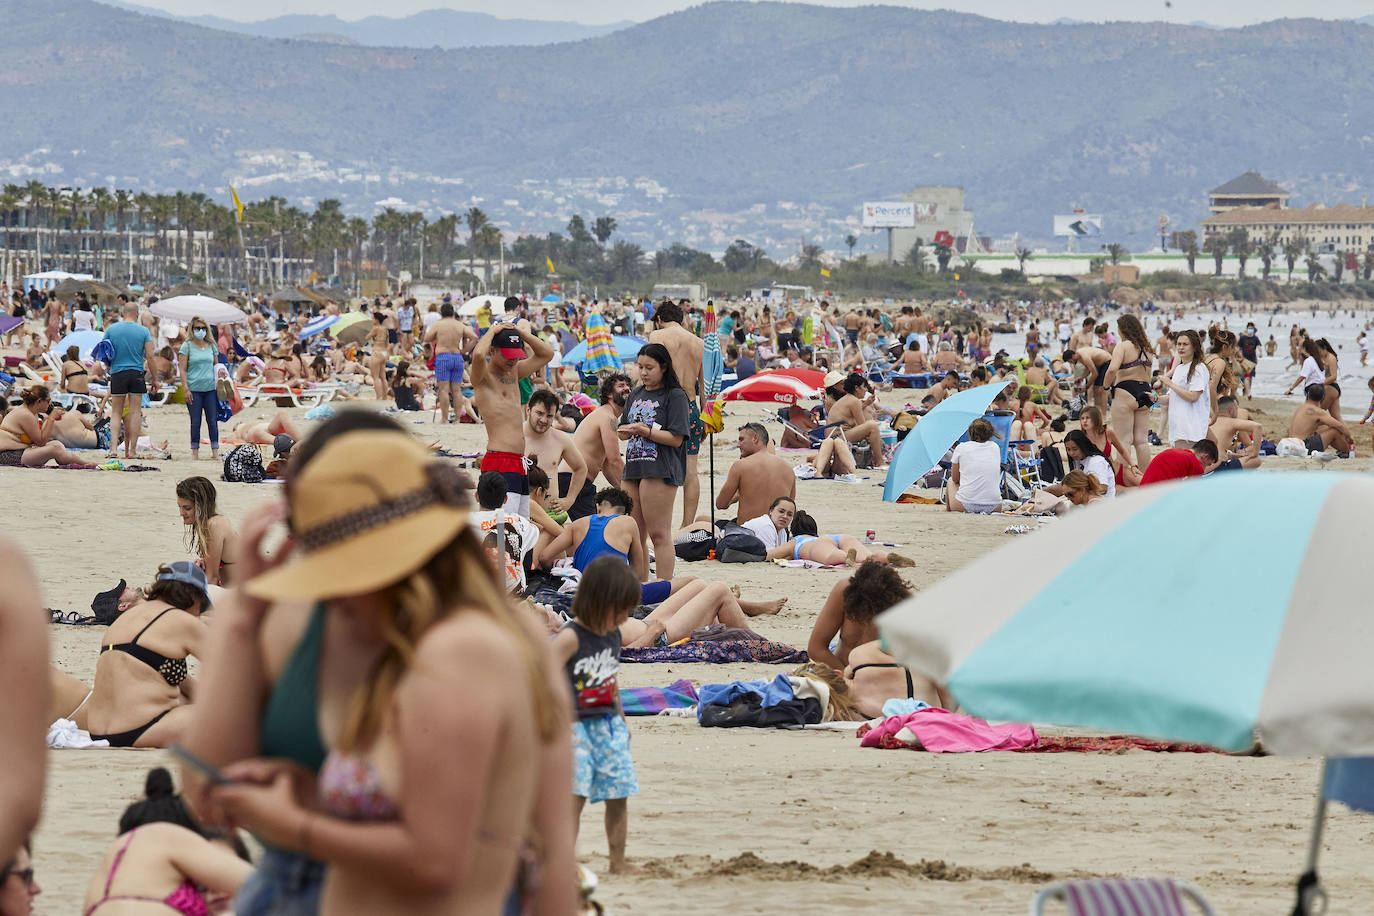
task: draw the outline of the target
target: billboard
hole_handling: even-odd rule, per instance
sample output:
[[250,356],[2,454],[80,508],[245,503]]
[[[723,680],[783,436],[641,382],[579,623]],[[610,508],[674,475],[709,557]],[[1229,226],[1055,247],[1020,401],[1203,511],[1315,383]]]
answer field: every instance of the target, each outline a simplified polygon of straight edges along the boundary
[[939,203],[921,203],[917,202],[912,205],[914,210],[914,222],[917,224],[935,224],[939,222],[941,218],[940,207]]
[[1057,237],[1101,237],[1103,218],[1101,214],[1073,213],[1075,214],[1057,215],[1053,216],[1053,235]]
[[915,204],[907,202],[867,202],[863,203],[862,222],[863,228],[913,228],[916,220]]

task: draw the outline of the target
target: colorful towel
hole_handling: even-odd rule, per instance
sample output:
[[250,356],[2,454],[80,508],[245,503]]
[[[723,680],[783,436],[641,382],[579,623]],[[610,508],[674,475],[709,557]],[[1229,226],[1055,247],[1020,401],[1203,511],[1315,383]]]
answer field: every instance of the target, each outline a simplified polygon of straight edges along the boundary
[[688,641],[665,647],[624,648],[621,655],[621,662],[683,662],[724,663],[753,661],[776,664],[802,663],[808,660],[806,652],[785,644],[772,641],[756,634],[752,634],[735,639],[703,642]]
[[1128,750],[1141,750],[1158,752],[1207,753],[1226,753],[1214,747],[1195,743],[1159,741],[1133,736],[1116,735],[1095,737],[1087,736],[1042,736],[1035,745],[1017,750],[1032,753],[1090,752],[1102,752],[1113,753]]
[[693,683],[686,679],[681,679],[664,688],[651,687],[623,688],[619,692],[625,716],[656,715],[666,709],[684,709],[694,707],[699,699]]
[[1034,745],[1039,738],[1032,726],[1014,723],[994,726],[983,720],[934,707],[903,715],[888,717],[871,729],[860,729],[861,746],[888,749],[914,749],[940,753],[978,752],[997,750],[1019,750]]

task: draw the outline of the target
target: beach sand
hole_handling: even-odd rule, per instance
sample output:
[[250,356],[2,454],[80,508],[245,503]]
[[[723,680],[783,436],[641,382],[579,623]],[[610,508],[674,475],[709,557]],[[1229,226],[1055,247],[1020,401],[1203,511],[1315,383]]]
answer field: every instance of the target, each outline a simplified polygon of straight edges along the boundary
[[[1078,875],[1170,875],[1199,884],[1220,912],[1279,911],[1291,903],[1291,884],[1302,868],[1319,773],[1316,760],[1144,753],[938,755],[861,749],[851,733],[700,729],[692,719],[632,719],[633,751],[643,791],[630,804],[629,855],[645,872],[635,877],[608,876],[600,808],[591,805],[583,817],[578,852],[602,880],[599,896],[611,913],[824,912],[876,911],[1021,913],[1042,882]],[[149,473],[0,469],[9,530],[25,546],[41,578],[48,607],[87,612],[92,596],[123,578],[146,585],[158,563],[188,557],[173,493],[176,480],[199,472],[217,481],[221,510],[235,520],[279,485],[222,484],[217,464],[188,460],[184,409],[151,409],[154,439],[171,438],[176,457]],[[147,768],[171,762],[165,751],[52,751],[43,822],[35,838],[41,912],[74,913],[126,804],[140,797]],[[799,480],[799,504],[819,518],[822,529],[859,534],[869,527],[918,561],[905,575],[917,588],[931,584],[975,557],[1011,541],[1005,517],[950,516],[934,506],[882,504],[878,477],[871,474],[862,485]],[[798,570],[763,564],[678,564],[677,571],[739,584],[746,598],[789,598],[783,613],[753,621],[766,636],[804,647],[814,616],[842,570]],[[1324,842],[1323,875],[1336,912],[1364,911],[1374,899],[1374,883],[1360,846],[1374,840],[1374,819],[1335,808]],[[683,676],[704,683],[773,676],[786,668],[763,665],[622,665],[623,685],[666,685]],[[61,668],[91,682],[102,630],[52,625],[52,657]],[[401,418],[406,427],[457,452],[476,452],[484,443],[481,426],[437,427],[426,413]],[[1102,594],[1104,613],[1114,600],[1161,601],[1174,596],[1152,594],[1146,574],[1124,583],[1103,569],[1101,580],[1082,584]],[[724,480],[738,424],[766,414],[764,405],[732,405],[715,447],[717,478]],[[968,602],[1011,600],[1016,583],[992,583]],[[1264,403],[1266,429],[1288,414],[1280,404]],[[1269,468],[1317,467],[1317,461],[1271,460]],[[1363,470],[1367,458],[1335,463],[1335,467]],[[270,410],[253,406],[240,416],[265,418]],[[882,397],[892,407],[903,403],[903,391]]]

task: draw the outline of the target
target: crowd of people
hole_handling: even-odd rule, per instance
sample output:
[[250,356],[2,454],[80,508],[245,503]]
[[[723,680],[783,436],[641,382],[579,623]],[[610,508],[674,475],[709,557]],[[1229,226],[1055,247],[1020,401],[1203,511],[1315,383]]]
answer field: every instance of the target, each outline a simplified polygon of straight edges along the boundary
[[[689,302],[572,305],[550,313],[509,297],[501,314],[459,320],[454,303],[370,302],[361,345],[253,311],[242,329],[193,320],[171,329],[131,300],[110,313],[42,304],[50,340],[81,310],[109,344],[98,361],[65,352],[57,387],[30,384],[0,422],[0,465],[88,464],[66,444],[59,393],[102,402],[71,434],[92,433],[108,409],[109,453],[137,457],[144,395],[178,387],[188,413],[191,456],[236,441],[273,445],[283,490],[236,522],[223,514],[210,476],[184,476],[173,489],[189,557],[159,564],[146,587],[116,589],[90,687],[49,664],[37,581],[18,546],[0,542],[0,667],[11,695],[34,698],[0,711],[0,737],[12,751],[0,827],[7,916],[8,882],[37,894],[28,839],[41,810],[44,732],[56,717],[114,748],[179,747],[181,797],[164,770],[149,773],[146,799],[126,815],[87,891],[83,913],[140,900],[189,914],[232,899],[238,914],[378,912],[573,912],[577,890],[575,828],[585,803],[603,803],[611,872],[630,871],[628,799],[640,791],[616,682],[622,653],[690,643],[706,627],[750,635],[756,618],[780,612],[788,599],[748,597],[707,575],[679,575],[678,560],[710,557],[845,569],[815,617],[802,674],[827,683],[838,718],[871,719],[892,699],[952,706],[944,687],[899,664],[879,642],[874,617],[912,594],[898,571],[916,561],[805,511],[797,480],[821,475],[850,479],[889,460],[888,430],[919,434],[924,416],[956,391],[995,384],[994,408],[949,449],[942,497],[946,511],[985,514],[1009,509],[1004,483],[1010,452],[1044,464],[1046,450],[1061,454],[1065,471],[1039,489],[1074,508],[1120,497],[1134,487],[1260,464],[1264,428],[1239,404],[1254,373],[1255,329],[1168,330],[1152,341],[1139,315],[1088,316],[1075,334],[1067,314],[1056,321],[1057,355],[1032,323],[1024,361],[993,352],[991,318],[966,330],[930,321],[915,307],[772,311],[768,304],[726,309],[717,332],[737,374],[784,365],[824,370],[816,453],[790,463],[765,423],[745,422],[734,433],[738,452],[704,515],[698,457],[708,428],[702,314]],[[227,426],[220,403],[253,383],[371,393],[398,413],[433,406],[438,423],[479,422],[486,441],[474,481],[384,411],[342,408],[307,433],[288,415]],[[1302,340],[1304,396],[1288,431],[1310,451],[1355,449],[1340,412],[1336,353],[1327,343]],[[594,308],[617,329],[648,335],[633,362],[589,380],[561,364]],[[890,389],[894,374],[934,376],[927,389]],[[237,837],[248,829],[263,847],[250,865]],[[923,403],[896,410],[880,402],[891,391]],[[464,747],[464,767],[452,767],[451,748]]]

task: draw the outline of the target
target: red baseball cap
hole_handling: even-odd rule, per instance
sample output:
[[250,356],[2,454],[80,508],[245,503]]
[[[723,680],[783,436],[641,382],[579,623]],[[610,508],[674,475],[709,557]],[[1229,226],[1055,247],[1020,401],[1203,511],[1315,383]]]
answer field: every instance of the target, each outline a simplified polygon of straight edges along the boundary
[[496,332],[493,342],[493,347],[504,357],[511,360],[523,360],[527,355],[523,340],[518,331],[513,328],[507,328]]

